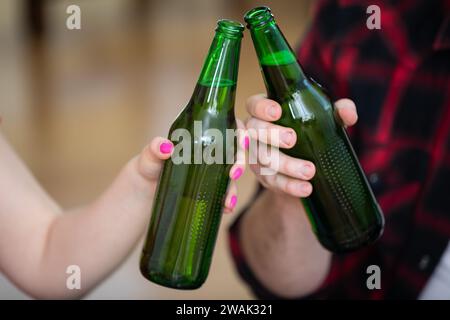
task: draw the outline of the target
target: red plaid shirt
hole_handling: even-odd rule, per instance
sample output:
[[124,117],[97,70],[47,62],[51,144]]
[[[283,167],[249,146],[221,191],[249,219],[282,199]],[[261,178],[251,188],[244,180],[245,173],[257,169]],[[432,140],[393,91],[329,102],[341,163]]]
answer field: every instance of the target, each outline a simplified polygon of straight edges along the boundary
[[[298,52],[299,59],[306,73],[325,86],[334,99],[348,97],[354,100],[358,108],[359,121],[349,132],[356,151],[385,215],[386,221],[384,235],[374,244],[351,254],[333,256],[331,269],[321,289],[309,298],[341,298],[374,299],[417,298],[438,263],[450,239],[450,1],[420,1],[414,0],[392,1],[364,1],[343,0],[339,1],[320,1],[317,6],[313,23]],[[242,256],[238,236],[239,217],[230,229],[230,245],[239,272],[259,298],[278,298],[257,281]],[[381,290],[368,290],[366,286],[367,277],[366,268],[373,263],[381,268]],[[366,28],[367,6],[377,4],[381,10],[381,30]]]

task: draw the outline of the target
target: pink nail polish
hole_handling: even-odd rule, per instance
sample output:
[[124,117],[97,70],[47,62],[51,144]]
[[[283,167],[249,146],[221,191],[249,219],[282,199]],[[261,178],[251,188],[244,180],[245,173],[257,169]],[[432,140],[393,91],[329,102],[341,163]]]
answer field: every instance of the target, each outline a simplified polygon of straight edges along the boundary
[[232,210],[236,205],[237,201],[237,196],[235,195],[233,195],[230,200],[230,204],[229,205]]
[[173,145],[171,143],[165,142],[160,144],[160,151],[165,154],[171,153],[173,148]]
[[248,136],[247,135],[244,139],[244,148],[246,151],[249,147],[250,141]]
[[243,172],[243,170],[241,168],[237,168],[233,174],[232,177],[233,180],[235,180],[239,179]]

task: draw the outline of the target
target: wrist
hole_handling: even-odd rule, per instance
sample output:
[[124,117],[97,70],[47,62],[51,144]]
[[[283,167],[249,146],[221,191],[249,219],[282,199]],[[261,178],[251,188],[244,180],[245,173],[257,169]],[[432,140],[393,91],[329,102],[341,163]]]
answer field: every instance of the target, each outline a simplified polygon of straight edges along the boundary
[[300,199],[287,195],[271,191],[266,189],[258,198],[242,218],[239,234],[240,245],[243,257],[257,279],[269,290],[278,296],[289,298],[301,297],[314,291],[320,286],[328,272],[331,254],[320,246],[312,230]]
[[298,220],[300,219],[306,223],[309,223],[306,218],[306,213],[302,203],[301,198],[291,196],[285,193],[281,192],[274,191],[267,189],[265,193],[266,200],[265,201],[270,209],[266,211],[268,215],[275,215],[279,219],[284,222],[289,224],[293,219]]

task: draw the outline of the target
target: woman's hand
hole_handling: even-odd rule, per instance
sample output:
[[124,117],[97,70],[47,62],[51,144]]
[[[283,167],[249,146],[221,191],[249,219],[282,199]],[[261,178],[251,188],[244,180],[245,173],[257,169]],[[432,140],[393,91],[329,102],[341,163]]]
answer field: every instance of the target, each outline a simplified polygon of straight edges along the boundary
[[[146,146],[138,157],[137,162],[137,169],[139,173],[150,185],[151,189],[154,193],[164,161],[170,161],[170,158],[173,152],[174,146],[170,140],[161,137],[157,137],[152,140],[150,144]],[[224,205],[224,213],[232,213],[237,203],[237,192],[236,181],[241,177],[245,170],[245,165],[243,161],[242,162],[244,151],[248,145],[248,139],[243,135],[241,130],[238,139],[237,161],[230,170],[229,175],[231,179]],[[241,121],[237,120],[238,128],[243,129],[244,127]]]

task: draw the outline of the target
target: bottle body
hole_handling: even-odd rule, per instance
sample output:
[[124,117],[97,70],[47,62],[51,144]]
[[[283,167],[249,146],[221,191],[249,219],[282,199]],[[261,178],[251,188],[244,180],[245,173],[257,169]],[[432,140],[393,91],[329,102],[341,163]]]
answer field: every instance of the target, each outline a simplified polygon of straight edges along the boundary
[[282,126],[293,128],[297,135],[297,143],[292,149],[283,149],[283,152],[293,157],[308,160],[316,165],[316,173],[311,181],[313,188],[312,194],[302,200],[313,230],[321,244],[332,252],[346,252],[354,250],[373,242],[381,235],[384,225],[384,219],[381,211],[344,129],[335,115],[334,107],[320,86],[305,76],[292,51],[273,20],[268,17],[268,26],[261,25],[262,18],[259,19],[259,26],[255,30],[250,27],[268,92],[268,97],[280,103],[282,110],[282,116],[276,123]]
[[[175,164],[170,160],[165,162],[158,187],[149,230],[146,242],[144,246],[140,265],[142,274],[151,281],[169,287],[181,289],[194,289],[200,287],[207,277],[221,219],[225,196],[229,181],[229,171],[232,165],[224,163]],[[194,159],[195,147],[201,145],[203,149],[207,147],[207,141],[211,140],[205,133],[210,128],[218,129],[223,132],[227,129],[235,129],[235,122],[234,117],[212,117],[202,112],[197,119],[193,119],[191,110],[197,106],[190,103],[171,128],[169,136],[178,128],[185,128],[193,133],[194,121],[200,121],[209,127],[202,127],[202,136],[194,136],[191,146],[191,159]]]
[[284,97],[268,96],[281,104],[283,110],[282,116],[276,123],[282,126],[293,128],[298,138],[296,145],[290,149],[284,149],[283,152],[293,157],[308,160],[314,163],[316,168],[316,174],[311,180],[313,191],[309,197],[301,199],[306,210],[314,232],[322,245],[329,250],[335,252],[344,252],[351,251],[374,242],[380,235],[384,226],[383,216],[354,151],[344,128],[335,118],[335,112],[334,107],[328,98],[319,87],[309,80],[297,85],[297,89]]
[[172,125],[169,131],[169,137],[175,146],[172,157],[164,163],[155,197],[150,224],[140,260],[140,272],[149,280],[164,286],[180,289],[195,289],[203,284],[208,274],[222,214],[227,189],[229,182],[229,171],[233,164],[237,142],[235,135],[228,135],[230,128],[235,134],[236,124],[234,113],[234,105],[239,55],[243,26],[232,21],[219,21],[218,28],[191,99]]

